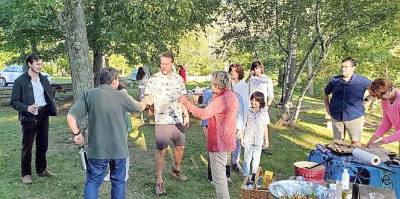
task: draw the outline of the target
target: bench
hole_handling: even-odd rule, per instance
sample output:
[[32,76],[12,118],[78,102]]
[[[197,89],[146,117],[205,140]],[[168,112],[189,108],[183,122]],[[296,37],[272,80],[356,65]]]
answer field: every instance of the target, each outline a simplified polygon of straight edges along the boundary
[[70,83],[65,83],[59,84],[53,83],[50,85],[54,93],[56,99],[62,101],[66,100],[69,95],[68,96],[67,92],[72,92],[72,84]]
[[11,98],[12,88],[13,87],[0,87],[0,106],[4,104],[9,104]]

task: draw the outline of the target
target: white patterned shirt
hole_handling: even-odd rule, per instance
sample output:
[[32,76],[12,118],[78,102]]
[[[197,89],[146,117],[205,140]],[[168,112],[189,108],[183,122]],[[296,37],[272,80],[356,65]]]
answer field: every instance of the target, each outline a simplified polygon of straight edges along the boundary
[[174,124],[183,123],[182,112],[181,104],[178,102],[178,98],[182,95],[187,94],[184,82],[181,76],[175,73],[172,73],[171,76],[164,75],[160,71],[149,78],[145,91],[145,95],[154,95],[155,120],[155,124]]
[[267,122],[266,120],[268,113],[265,109],[260,109],[262,110],[258,112],[254,112],[251,108],[247,111],[246,116],[247,114],[247,120],[245,130],[244,140],[246,145],[263,145],[264,141],[264,136],[265,128],[267,128]]

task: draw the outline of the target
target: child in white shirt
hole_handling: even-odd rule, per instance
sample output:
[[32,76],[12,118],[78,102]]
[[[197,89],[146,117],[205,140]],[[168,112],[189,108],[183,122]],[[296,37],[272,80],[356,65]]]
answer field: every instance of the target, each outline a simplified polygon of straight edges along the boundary
[[267,126],[269,123],[268,111],[264,109],[265,105],[265,98],[263,93],[256,91],[250,96],[251,108],[246,112],[247,117],[246,126],[241,141],[245,151],[244,155],[243,176],[250,176],[250,164],[253,159],[252,168],[252,174],[256,173],[259,166],[263,143],[267,148],[269,144]]

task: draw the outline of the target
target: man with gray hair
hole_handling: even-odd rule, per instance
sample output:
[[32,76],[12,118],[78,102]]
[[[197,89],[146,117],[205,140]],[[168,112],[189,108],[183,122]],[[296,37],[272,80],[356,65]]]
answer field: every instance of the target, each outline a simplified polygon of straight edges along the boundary
[[230,85],[229,73],[222,71],[212,72],[211,88],[214,94],[212,101],[203,109],[196,106],[189,101],[185,96],[181,96],[179,100],[194,116],[203,120],[208,119],[207,138],[207,147],[209,154],[211,167],[211,171],[216,193],[218,199],[226,199],[230,198],[229,193],[226,175],[226,164],[228,156],[236,147],[236,123],[239,103],[234,92],[229,89]]
[[108,164],[110,167],[110,177],[112,185],[111,192],[111,198],[125,198],[125,188],[126,160],[129,155],[127,141],[127,132],[126,115],[128,112],[143,111],[146,106],[152,103],[152,98],[148,96],[143,99],[142,102],[137,102],[125,92],[120,92],[117,90],[119,83],[118,71],[114,68],[102,68],[100,75],[100,85],[96,88],[84,93],[71,108],[67,116],[67,123],[72,132],[75,144],[84,145],[84,138],[78,127],[77,122],[82,120],[87,114],[88,118],[88,141],[87,168],[84,198],[98,198],[98,190],[103,181]]

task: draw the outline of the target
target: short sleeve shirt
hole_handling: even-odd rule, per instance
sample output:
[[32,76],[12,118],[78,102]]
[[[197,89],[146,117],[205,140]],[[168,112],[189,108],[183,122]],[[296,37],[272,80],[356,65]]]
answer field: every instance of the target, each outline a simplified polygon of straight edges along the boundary
[[332,94],[332,97],[330,101],[329,110],[333,118],[338,121],[349,121],[360,117],[364,115],[364,110],[363,101],[365,92],[368,88],[372,81],[362,75],[353,74],[349,82],[343,80],[342,76],[336,76],[331,79],[328,84],[325,88],[324,91],[326,95]]
[[181,106],[177,99],[182,95],[187,94],[186,88],[182,78],[178,74],[172,73],[172,76],[163,75],[160,71],[151,77],[148,82],[145,91],[145,95],[154,95],[155,120],[155,124],[174,124],[183,123],[182,112]]
[[265,109],[261,109],[261,111],[259,112],[255,112],[251,109],[249,109],[246,114],[247,114],[247,120],[245,130],[244,140],[246,144],[258,145],[262,145],[264,141],[264,132],[267,127],[266,115],[268,114]]
[[253,76],[250,78],[249,85],[249,91],[250,89],[249,96],[250,96],[256,91],[263,93],[265,98],[270,97],[274,97],[273,84],[272,80],[268,77],[264,75],[260,77]]

